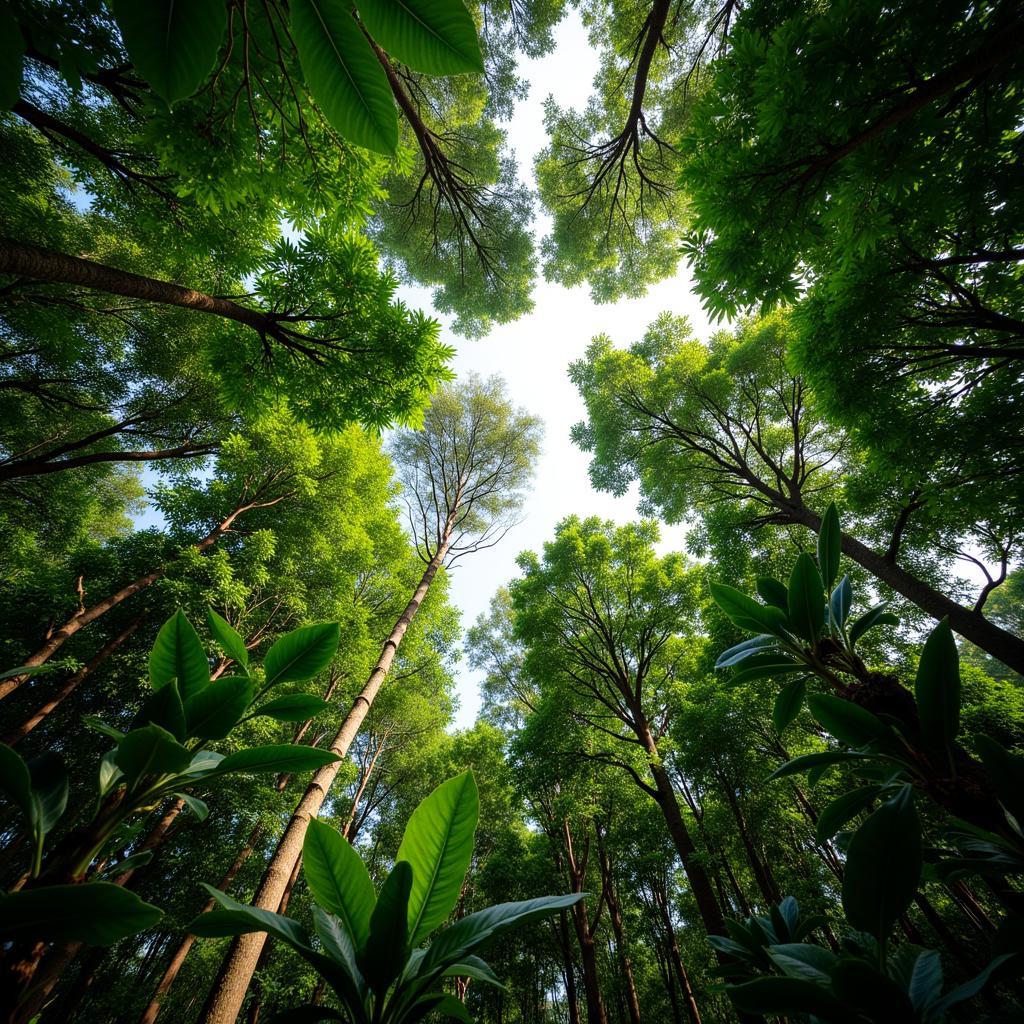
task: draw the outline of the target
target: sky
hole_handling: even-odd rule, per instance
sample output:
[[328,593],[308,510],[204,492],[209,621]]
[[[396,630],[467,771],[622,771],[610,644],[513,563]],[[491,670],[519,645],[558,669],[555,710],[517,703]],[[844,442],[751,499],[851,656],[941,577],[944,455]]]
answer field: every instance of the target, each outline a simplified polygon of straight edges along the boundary
[[[566,374],[569,363],[581,357],[594,334],[607,333],[618,346],[635,342],[662,310],[688,316],[698,337],[706,338],[711,330],[684,272],[649,289],[644,297],[608,305],[594,304],[586,287],[568,289],[539,280],[534,294],[535,310],[511,324],[498,327],[482,340],[469,341],[451,333],[444,316],[434,313],[445,326],[445,341],[458,350],[454,366],[459,379],[471,374],[503,376],[513,401],[545,421],[543,451],[521,521],[496,547],[464,557],[451,571],[451,598],[461,611],[464,629],[486,610],[495,590],[517,575],[516,557],[521,550],[538,550],[553,536],[556,523],[569,514],[595,515],[621,522],[636,518],[636,495],[619,498],[592,490],[587,474],[588,456],[573,446],[568,433],[573,424],[585,418],[583,404]],[[521,61],[521,73],[530,83],[529,97],[518,104],[507,130],[522,176],[530,181],[535,154],[544,146],[543,102],[552,93],[562,106],[582,107],[590,94],[597,61],[578,18],[570,16],[558,27],[555,51],[542,59]],[[456,671],[460,707],[455,726],[471,726],[480,707],[479,678],[463,659]],[[412,307],[433,310],[429,289],[402,288],[402,296]],[[670,548],[682,548],[682,536],[673,537],[667,527],[662,541]],[[539,216],[534,226],[538,239],[548,230],[545,217]],[[573,76],[566,76],[565,68],[574,68]]]

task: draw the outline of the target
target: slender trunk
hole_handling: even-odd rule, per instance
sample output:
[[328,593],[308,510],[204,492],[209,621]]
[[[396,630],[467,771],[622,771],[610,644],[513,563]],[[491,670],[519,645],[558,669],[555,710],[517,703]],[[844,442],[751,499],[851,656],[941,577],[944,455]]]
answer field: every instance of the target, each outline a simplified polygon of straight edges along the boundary
[[670,960],[676,979],[683,994],[684,1001],[691,1024],[701,1024],[701,1017],[692,986],[681,956],[676,935],[669,912],[667,894],[655,892],[655,898],[662,920],[663,927],[665,932]]
[[602,843],[600,854],[601,869],[605,888],[605,898],[607,903],[618,955],[622,965],[623,974],[626,984],[626,1005],[631,1024],[641,1024],[639,1001],[632,964],[625,938],[621,908],[613,881],[610,861]]
[[572,906],[572,916],[580,954],[588,1024],[608,1024],[606,1013],[601,993],[595,943],[589,924],[585,901]]
[[769,868],[757,848],[751,835],[744,812],[738,801],[735,791],[728,780],[719,780],[737,825],[737,829],[751,869],[763,898],[768,906],[774,905],[781,901],[781,895]]
[[68,697],[73,693],[85,678],[92,673],[133,634],[144,620],[144,616],[140,615],[119,634],[103,647],[89,662],[74,673],[57,693],[3,739],[7,745],[14,746],[43,721],[48,716]]
[[567,911],[561,910],[559,919],[558,932],[563,964],[563,978],[565,986],[566,1000],[568,1006],[569,1024],[582,1024],[581,1019],[576,985],[574,961],[572,955],[568,927]]
[[[341,759],[318,770],[298,804],[268,865],[253,901],[253,906],[275,911],[283,895],[293,868],[300,856],[303,842],[310,818],[318,813],[342,764]],[[388,674],[401,641],[419,609],[447,553],[450,535],[446,535],[428,564],[416,590],[385,643],[378,661],[331,745],[330,750],[344,758],[371,705]],[[259,956],[267,937],[265,932],[239,936],[232,942],[200,1017],[201,1024],[232,1024],[236,1019]]]
[[[153,997],[140,1018],[140,1024],[154,1024],[160,1011],[162,1001],[174,983],[196,938],[193,934],[186,934],[171,959],[157,987]],[[258,825],[250,835],[247,843],[239,853],[219,883],[218,888],[223,891],[227,890],[253,851],[262,833],[262,828]],[[215,902],[211,897],[202,908],[204,913],[212,910]]]

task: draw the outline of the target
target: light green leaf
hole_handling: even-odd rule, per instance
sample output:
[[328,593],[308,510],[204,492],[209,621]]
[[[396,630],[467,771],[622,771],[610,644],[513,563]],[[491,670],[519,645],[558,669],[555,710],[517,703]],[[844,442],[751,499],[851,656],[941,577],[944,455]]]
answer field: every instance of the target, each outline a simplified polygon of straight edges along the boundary
[[299,772],[316,769],[341,759],[338,754],[306,746],[287,744],[278,744],[250,748],[225,756],[213,770],[213,774],[222,775],[230,772],[251,773],[284,772]]
[[247,670],[249,659],[249,653],[241,636],[229,623],[212,608],[208,608],[206,614],[208,626],[212,635],[227,656]]
[[254,715],[270,717],[282,722],[298,722],[313,718],[331,707],[329,703],[316,695],[301,693],[283,695],[275,698],[262,705],[254,711]]
[[265,685],[266,689],[286,682],[307,681],[326,669],[337,652],[339,641],[339,624],[335,622],[309,625],[293,631],[280,638],[269,650],[264,661]]
[[154,689],[158,689],[173,679],[177,679],[180,696],[183,702],[209,685],[210,677],[208,660],[198,635],[180,608],[160,629],[150,656],[150,677]]
[[483,73],[484,66],[473,18],[461,0],[360,0],[358,7],[360,18],[375,41],[393,57],[417,71],[438,75],[451,75],[463,73]]
[[184,707],[188,736],[206,739],[220,739],[226,737],[248,708],[253,699],[253,682],[248,676],[228,676],[214,682],[185,701]]
[[370,921],[376,901],[374,886],[364,863],[348,841],[334,828],[314,818],[310,820],[303,844],[303,868],[307,884],[315,902],[342,921],[356,950],[363,948],[370,933]]

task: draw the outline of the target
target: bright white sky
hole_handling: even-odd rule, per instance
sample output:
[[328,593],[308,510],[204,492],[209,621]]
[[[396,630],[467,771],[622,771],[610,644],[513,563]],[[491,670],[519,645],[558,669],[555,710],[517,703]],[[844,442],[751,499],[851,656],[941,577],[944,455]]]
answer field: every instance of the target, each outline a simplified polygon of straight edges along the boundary
[[[520,550],[539,550],[553,535],[555,524],[569,514],[596,515],[624,522],[636,517],[635,499],[594,492],[587,477],[587,456],[573,446],[568,435],[572,425],[585,417],[582,402],[567,376],[567,365],[581,356],[594,334],[606,333],[622,346],[637,339],[662,310],[688,316],[698,336],[708,337],[709,323],[690,287],[687,274],[652,287],[644,298],[604,306],[593,303],[586,288],[568,289],[538,281],[534,312],[512,324],[501,326],[481,341],[467,341],[446,331],[446,340],[457,348],[456,370],[460,378],[470,373],[503,376],[514,401],[545,421],[545,440],[533,491],[525,507],[523,521],[496,547],[464,558],[452,570],[452,600],[461,609],[463,627],[469,627],[486,608],[495,590],[517,574],[515,559]],[[542,103],[552,93],[562,106],[583,107],[589,95],[598,64],[578,17],[569,17],[558,27],[556,51],[543,59],[521,63],[522,73],[530,83],[530,96],[518,106],[507,131],[523,177],[531,181],[534,155],[545,145]],[[457,671],[460,702],[457,727],[472,725],[479,708],[479,679],[464,662]],[[402,295],[411,306],[432,310],[429,289],[405,288]],[[534,223],[538,239],[548,229],[544,217]],[[682,536],[666,538],[670,547],[682,547]]]

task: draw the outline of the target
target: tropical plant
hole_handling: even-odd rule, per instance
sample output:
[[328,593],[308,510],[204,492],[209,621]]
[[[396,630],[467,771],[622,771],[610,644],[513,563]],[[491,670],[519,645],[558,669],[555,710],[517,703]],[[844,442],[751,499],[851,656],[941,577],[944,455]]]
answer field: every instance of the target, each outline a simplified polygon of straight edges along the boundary
[[355,1024],[412,1024],[435,1012],[467,1022],[472,1019],[461,1000],[441,989],[445,978],[464,977],[500,987],[500,980],[477,952],[513,929],[571,906],[585,896],[581,893],[502,904],[465,916],[437,933],[428,947],[420,946],[449,916],[458,902],[471,857],[479,810],[478,790],[471,770],[441,784],[416,808],[409,820],[393,867],[378,892],[361,857],[338,831],[312,818],[303,845],[303,870],[314,901],[313,918],[319,949],[304,927],[291,918],[242,904],[211,887],[206,887],[222,908],[199,916],[188,927],[202,937],[223,937],[263,931],[281,940],[312,966],[330,985],[348,1016],[326,1006],[306,1005],[278,1018],[282,1021],[349,1020]]

